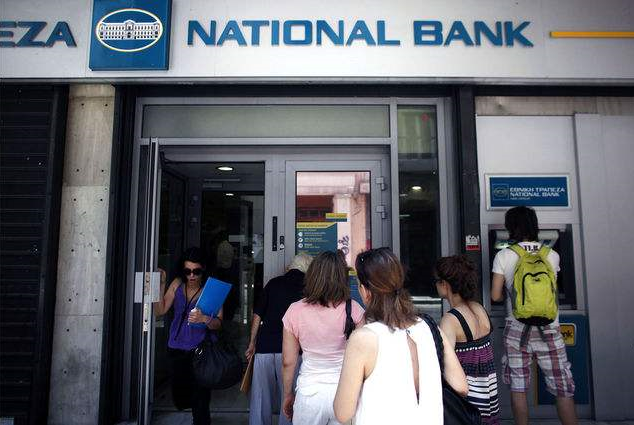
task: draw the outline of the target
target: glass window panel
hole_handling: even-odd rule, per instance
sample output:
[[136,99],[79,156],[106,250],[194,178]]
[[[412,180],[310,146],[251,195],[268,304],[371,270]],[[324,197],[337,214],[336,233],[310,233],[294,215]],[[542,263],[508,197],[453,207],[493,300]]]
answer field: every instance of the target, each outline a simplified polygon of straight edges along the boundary
[[398,108],[398,136],[399,158],[431,158],[436,156],[437,152],[437,140],[436,117],[435,107],[431,106],[423,107],[416,107],[404,106]]
[[281,137],[389,137],[389,105],[149,105],[144,107],[142,137],[185,137],[189,138],[236,137],[256,137],[260,138]]
[[432,273],[434,264],[440,253],[439,193],[437,145],[437,118],[435,106],[399,106],[397,114],[398,118],[398,147],[400,227],[400,245],[401,259],[406,266],[406,284],[413,296],[423,296],[438,297],[432,285]]
[[354,265],[357,254],[371,247],[370,186],[370,171],[328,171],[326,172],[296,172],[296,252],[305,252],[311,255],[316,255],[321,252],[341,249],[346,256],[346,260],[349,265]]

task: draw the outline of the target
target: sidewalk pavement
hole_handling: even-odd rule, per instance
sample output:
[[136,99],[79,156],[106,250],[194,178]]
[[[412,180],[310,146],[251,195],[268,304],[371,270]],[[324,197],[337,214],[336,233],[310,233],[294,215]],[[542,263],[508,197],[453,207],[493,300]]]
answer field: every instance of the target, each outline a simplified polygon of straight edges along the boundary
[[[186,412],[155,412],[152,425],[191,425],[191,412]],[[213,413],[211,420],[212,425],[248,425],[248,414],[244,413]],[[603,421],[580,420],[578,425],[634,425],[634,421],[611,421],[607,422]],[[530,424],[541,425],[560,425],[560,422],[556,420],[550,420],[536,419],[530,421]],[[513,420],[502,420],[501,425],[513,425]],[[277,420],[275,420],[273,425],[277,425]]]

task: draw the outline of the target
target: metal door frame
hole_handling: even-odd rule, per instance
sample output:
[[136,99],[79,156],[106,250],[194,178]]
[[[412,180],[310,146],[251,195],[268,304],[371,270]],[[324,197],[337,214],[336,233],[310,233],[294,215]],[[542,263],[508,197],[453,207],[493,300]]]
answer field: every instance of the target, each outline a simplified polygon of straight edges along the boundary
[[[248,104],[312,104],[329,105],[345,104],[354,105],[381,104],[389,106],[390,134],[384,138],[218,138],[169,138],[160,140],[161,148],[181,148],[196,147],[196,153],[189,154],[191,161],[201,161],[203,153],[213,154],[213,161],[256,162],[265,162],[265,193],[272,193],[269,189],[283,171],[278,156],[292,150],[296,152],[325,147],[332,151],[342,148],[354,151],[371,148],[388,150],[387,165],[381,172],[390,177],[391,189],[388,193],[390,200],[388,214],[391,219],[391,230],[384,233],[384,240],[390,241],[394,252],[398,255],[400,251],[399,216],[399,204],[397,107],[402,105],[425,106],[435,106],[437,115],[438,155],[438,165],[440,192],[440,234],[441,252],[444,256],[458,249],[459,222],[448,213],[455,210],[456,202],[453,195],[457,186],[452,169],[455,155],[451,140],[453,132],[452,112],[452,102],[450,98],[384,97],[363,98],[337,97],[235,97],[231,98],[209,97],[139,97],[136,102],[130,202],[129,235],[134,235],[137,229],[136,217],[138,212],[139,174],[140,155],[141,147],[150,143],[150,139],[142,136],[143,109],[145,105],[158,104],[210,104],[225,105]],[[129,356],[124,358],[123,377],[122,399],[121,411],[123,417],[130,417],[131,404],[130,391],[132,366]],[[132,322],[134,315],[134,285],[127,284],[125,315]],[[265,213],[281,206],[286,191],[280,191],[279,199],[265,196]],[[125,329],[124,352],[129,353],[133,349],[132,324]],[[129,255],[127,282],[133,282],[134,256]],[[271,234],[271,220],[265,220],[265,247],[272,244],[266,237]],[[128,237],[128,253],[136,252],[136,241],[134,237]],[[284,269],[284,258],[279,258],[274,262],[279,271]],[[331,154],[326,159],[331,160],[338,156]]]
[[[148,147],[145,180],[146,185],[143,189],[144,200],[136,198],[137,202],[143,202],[143,210],[144,216],[142,222],[142,245],[139,258],[139,250],[135,250],[130,259],[132,266],[129,270],[132,275],[131,280],[134,293],[133,300],[135,304],[141,304],[141,322],[132,325],[132,333],[140,332],[139,343],[138,372],[137,405],[137,419],[140,424],[146,425],[150,423],[151,417],[151,407],[153,396],[153,370],[155,335],[154,331],[153,296],[153,288],[156,283],[157,273],[153,273],[157,268],[158,248],[158,227],[160,203],[161,162],[159,139],[151,139]],[[137,236],[136,230],[129,239],[134,241],[136,246]],[[134,357],[129,366],[133,367]],[[142,263],[139,270],[139,259]]]

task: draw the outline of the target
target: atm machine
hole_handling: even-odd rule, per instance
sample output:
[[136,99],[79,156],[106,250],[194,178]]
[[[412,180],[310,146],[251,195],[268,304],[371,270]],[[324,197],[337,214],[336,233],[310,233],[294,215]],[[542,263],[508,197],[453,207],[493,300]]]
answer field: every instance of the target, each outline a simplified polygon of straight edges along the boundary
[[[491,305],[490,294],[492,260],[496,252],[509,244],[508,235],[504,230],[504,216],[508,208],[521,205],[534,208],[540,225],[538,237],[557,251],[561,258],[558,280],[560,319],[576,386],[576,408],[579,418],[591,418],[590,367],[585,289],[586,282],[583,265],[582,228],[578,195],[577,168],[574,128],[570,117],[550,116],[476,116],[480,210],[480,247],[482,266],[482,293],[485,306],[490,309],[494,330],[494,346],[498,371],[500,404],[503,418],[512,418],[508,387],[502,383],[500,361],[502,354],[502,334],[505,322],[504,304]],[[535,372],[532,377],[533,388],[528,393],[530,415],[534,418],[557,418],[552,398],[546,393],[542,378]],[[477,249],[477,237],[469,235],[474,240]]]
[[[590,395],[590,375],[587,316],[579,304],[581,281],[580,250],[575,248],[575,242],[580,243],[572,224],[540,225],[538,237],[541,242],[560,254],[560,271],[557,276],[560,323],[567,349],[568,359],[571,363],[576,388],[575,397],[578,415],[582,418],[591,416]],[[500,223],[484,225],[482,250],[483,258],[483,299],[490,312],[493,329],[493,341],[498,377],[499,396],[502,418],[509,420],[512,416],[509,389],[502,381],[502,372],[501,359],[503,352],[502,338],[506,314],[504,302],[492,303],[490,297],[491,267],[496,253],[514,243],[509,238],[509,234]],[[554,397],[548,393],[543,379],[535,362],[531,377],[531,389],[528,394],[530,416],[534,418],[555,418]]]

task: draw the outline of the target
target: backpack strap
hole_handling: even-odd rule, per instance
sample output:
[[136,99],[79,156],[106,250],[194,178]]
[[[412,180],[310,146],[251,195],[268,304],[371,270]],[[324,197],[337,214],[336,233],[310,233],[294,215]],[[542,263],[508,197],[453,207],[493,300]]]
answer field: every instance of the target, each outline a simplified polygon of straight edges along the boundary
[[546,261],[549,254],[551,250],[551,248],[544,244],[542,244],[538,252],[538,254],[542,259],[542,260]]
[[452,309],[447,312],[452,314],[457,318],[461,325],[463,331],[467,340],[467,342],[469,342],[473,341],[473,335],[464,317],[459,311],[455,309]]
[[514,252],[521,258],[529,254],[528,253],[528,252],[518,244],[514,244],[507,247],[510,249]]

